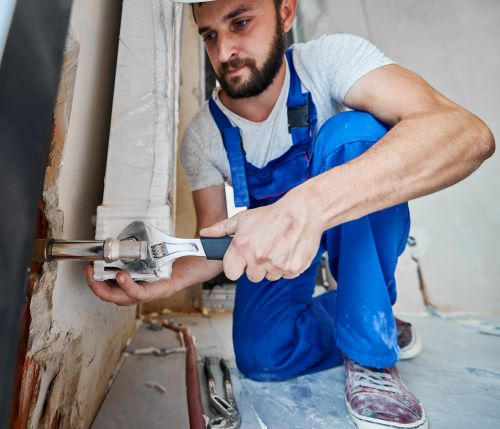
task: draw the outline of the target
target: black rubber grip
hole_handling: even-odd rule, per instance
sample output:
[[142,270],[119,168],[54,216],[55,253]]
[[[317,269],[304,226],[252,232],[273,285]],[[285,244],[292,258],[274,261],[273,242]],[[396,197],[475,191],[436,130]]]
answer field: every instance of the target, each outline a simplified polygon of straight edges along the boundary
[[222,371],[223,375],[223,381],[226,382],[231,382],[230,371],[227,363],[224,359],[220,359],[220,367]]
[[224,237],[220,238],[200,238],[203,247],[206,254],[207,259],[212,260],[223,260],[225,254],[232,241],[232,237]]
[[207,382],[214,380],[213,375],[211,371],[210,364],[210,359],[209,357],[205,357],[204,362],[204,372]]

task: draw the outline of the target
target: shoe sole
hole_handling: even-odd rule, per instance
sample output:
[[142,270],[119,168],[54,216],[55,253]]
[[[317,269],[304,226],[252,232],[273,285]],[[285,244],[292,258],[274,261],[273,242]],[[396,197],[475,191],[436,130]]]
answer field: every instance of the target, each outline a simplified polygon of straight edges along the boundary
[[373,419],[368,417],[362,416],[354,411],[352,409],[345,399],[345,403],[348,413],[358,429],[428,429],[429,427],[427,418],[425,412],[421,420],[417,422],[409,424],[395,423],[385,423],[378,419]]
[[419,355],[422,350],[423,344],[422,338],[414,326],[412,325],[411,329],[412,333],[412,340],[410,344],[404,348],[400,350],[400,360],[408,360],[414,358]]

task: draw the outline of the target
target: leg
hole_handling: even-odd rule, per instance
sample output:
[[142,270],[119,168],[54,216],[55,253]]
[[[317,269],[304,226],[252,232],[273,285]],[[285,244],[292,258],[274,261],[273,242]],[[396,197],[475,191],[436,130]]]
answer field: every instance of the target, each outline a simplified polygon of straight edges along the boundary
[[333,336],[335,301],[334,293],[326,294],[318,298],[312,298],[319,261],[318,257],[315,262],[299,279],[289,280],[283,279],[276,282],[264,281],[258,284],[251,283],[244,275],[238,282],[234,315],[233,340],[238,369],[249,378],[260,381],[278,381],[340,365],[343,361],[341,353],[337,348]]
[[[328,252],[332,271],[338,282],[337,306],[334,332],[337,345],[346,356],[365,366],[381,368],[392,366],[399,359],[399,350],[397,344],[397,332],[392,307],[396,299],[396,291],[394,275],[398,257],[404,249],[410,225],[408,205],[402,204],[369,215],[357,220],[341,225],[326,232],[324,239]],[[369,114],[358,112],[347,112],[335,116],[322,127],[317,139],[312,162],[312,175],[317,175],[353,159],[365,152],[386,133],[386,128]]]
[[[408,221],[404,207],[400,210],[387,209],[389,213],[395,212],[395,220],[381,212],[365,219],[362,227],[357,227],[355,222],[335,228],[324,234],[323,242],[329,253],[333,272],[339,282],[339,291],[329,293],[317,298],[312,298],[321,248],[314,263],[299,279],[253,284],[244,276],[238,283],[234,315],[233,336],[237,365],[247,377],[258,380],[279,380],[317,371],[342,364],[342,354],[337,346],[341,346],[344,353],[351,352],[349,340],[363,352],[372,345],[380,346],[370,358],[390,360],[397,357],[397,345],[392,343],[394,321],[392,317],[391,302],[395,301],[395,288],[393,274],[399,250],[386,251],[397,247],[392,236],[389,245],[381,245],[376,241],[384,241],[387,232],[379,228],[393,229],[403,244],[406,240],[394,221],[404,219],[405,225]],[[318,135],[311,166],[311,175],[316,175],[350,160],[365,151],[385,134],[385,128],[368,114],[350,112],[336,116],[326,123]],[[354,306],[364,292],[365,296],[363,301],[372,311],[373,320],[370,326],[377,322],[376,328],[370,329],[364,321],[353,323],[361,317],[368,314],[368,310]],[[349,264],[359,264],[357,269],[348,272]],[[378,276],[373,282],[365,280],[373,275]],[[372,237],[371,241],[363,241],[365,235]],[[365,259],[371,260],[369,267],[365,267]],[[358,337],[364,340],[360,345],[357,341]],[[380,259],[376,258],[377,252],[381,252]],[[356,247],[358,241],[365,246]]]
[[[346,387],[346,407],[357,426],[364,429],[397,428],[427,429],[428,423],[423,407],[401,381],[395,363],[399,358],[397,330],[392,310],[396,297],[394,274],[398,257],[405,247],[410,223],[408,204],[401,204],[344,224],[326,232],[323,240],[328,251],[332,270],[338,281],[338,289],[334,332],[336,344],[345,355]],[[339,165],[348,162],[368,149],[386,133],[385,127],[368,114],[359,112],[348,112],[336,116],[324,125],[318,136],[313,162],[313,176]]]

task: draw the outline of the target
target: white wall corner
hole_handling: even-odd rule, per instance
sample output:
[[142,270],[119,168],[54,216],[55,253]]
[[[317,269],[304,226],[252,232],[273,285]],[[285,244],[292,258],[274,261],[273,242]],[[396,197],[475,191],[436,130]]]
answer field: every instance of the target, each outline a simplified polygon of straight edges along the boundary
[[[182,24],[182,7],[167,0],[124,0],[123,5],[112,116],[103,201],[102,205],[97,209],[96,239],[104,239],[117,236],[133,220],[145,220],[169,235],[172,231],[172,219],[175,183],[175,169],[178,111],[180,37]],[[96,262],[95,267],[95,277],[101,279],[115,278],[112,268],[121,265]],[[171,265],[163,270],[161,277],[168,277],[171,272]],[[137,276],[132,276],[137,280],[148,280]]]

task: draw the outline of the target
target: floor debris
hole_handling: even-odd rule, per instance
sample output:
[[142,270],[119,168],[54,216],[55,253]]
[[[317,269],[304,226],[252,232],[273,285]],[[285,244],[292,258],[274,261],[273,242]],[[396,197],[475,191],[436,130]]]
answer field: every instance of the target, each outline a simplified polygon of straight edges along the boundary
[[158,383],[153,381],[147,381],[145,384],[145,386],[152,388],[159,392],[163,394],[165,394],[167,393],[167,389],[165,387]]

